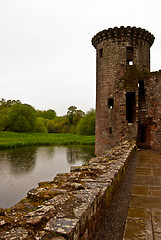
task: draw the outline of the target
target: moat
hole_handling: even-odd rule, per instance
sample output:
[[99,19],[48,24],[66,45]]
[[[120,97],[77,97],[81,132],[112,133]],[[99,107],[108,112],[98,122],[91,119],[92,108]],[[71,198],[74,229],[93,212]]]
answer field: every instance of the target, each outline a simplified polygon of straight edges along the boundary
[[29,147],[13,149],[0,151],[0,187],[1,191],[0,198],[0,206],[4,208],[10,207],[17,203],[23,198],[24,198],[29,190],[36,187],[38,182],[46,181],[50,181],[55,177],[57,173],[69,172],[71,166],[80,165],[88,162],[88,160],[94,156],[94,146],[84,146],[62,147],[44,146],[42,147]]

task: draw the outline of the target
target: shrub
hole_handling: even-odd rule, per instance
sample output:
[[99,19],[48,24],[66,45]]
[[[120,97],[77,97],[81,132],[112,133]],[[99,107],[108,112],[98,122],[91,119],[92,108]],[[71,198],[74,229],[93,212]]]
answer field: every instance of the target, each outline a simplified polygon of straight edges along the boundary
[[36,124],[36,113],[35,109],[31,106],[27,104],[25,104],[17,103],[12,106],[9,111],[6,118],[6,129],[10,131],[17,132],[30,132],[35,130]]

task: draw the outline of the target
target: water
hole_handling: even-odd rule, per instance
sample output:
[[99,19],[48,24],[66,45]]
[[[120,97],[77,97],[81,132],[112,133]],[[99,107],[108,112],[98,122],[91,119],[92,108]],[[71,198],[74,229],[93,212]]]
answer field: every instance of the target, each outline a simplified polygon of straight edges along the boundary
[[8,208],[14,205],[24,198],[29,190],[38,186],[37,183],[44,181],[51,181],[55,177],[57,173],[69,172],[71,166],[75,166],[81,165],[88,162],[88,160],[94,156],[94,146],[86,146],[64,147],[56,147],[48,146],[46,147],[29,147],[6,150],[0,151],[0,206],[4,208]]

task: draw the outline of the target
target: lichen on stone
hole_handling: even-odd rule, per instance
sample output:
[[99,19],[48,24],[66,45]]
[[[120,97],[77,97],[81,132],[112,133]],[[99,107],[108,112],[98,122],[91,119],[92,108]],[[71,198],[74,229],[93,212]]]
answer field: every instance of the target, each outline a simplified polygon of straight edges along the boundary
[[[142,81],[148,78],[149,76],[149,72],[147,70],[143,69],[144,70],[140,70],[134,65],[130,66],[126,66],[126,69],[123,76],[120,78],[123,82],[123,88],[127,91],[136,91],[136,90],[138,86],[138,82],[141,81]],[[119,86],[121,86],[120,84]]]

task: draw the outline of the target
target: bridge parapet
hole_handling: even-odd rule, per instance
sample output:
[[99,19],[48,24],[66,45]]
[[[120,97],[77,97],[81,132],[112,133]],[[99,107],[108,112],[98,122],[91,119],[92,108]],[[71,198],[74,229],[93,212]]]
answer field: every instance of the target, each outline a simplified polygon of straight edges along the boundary
[[99,225],[100,219],[108,208],[113,199],[114,196],[117,191],[125,173],[129,161],[136,146],[135,142],[124,141],[114,148],[109,150],[102,156],[91,159],[88,164],[80,167],[72,167],[70,173],[61,174],[57,174],[53,181],[39,183],[38,187],[29,191],[26,198],[22,199],[19,203],[10,209],[0,209],[0,239],[11,239],[17,237],[14,239],[46,239],[60,239],[83,240],[92,239],[96,229]]

